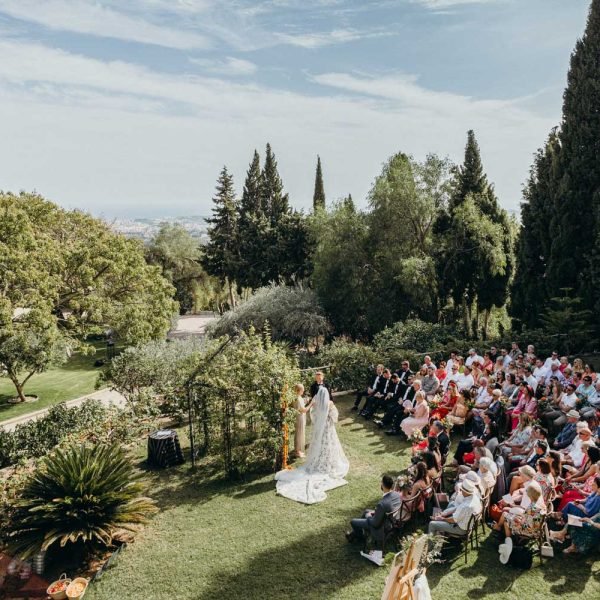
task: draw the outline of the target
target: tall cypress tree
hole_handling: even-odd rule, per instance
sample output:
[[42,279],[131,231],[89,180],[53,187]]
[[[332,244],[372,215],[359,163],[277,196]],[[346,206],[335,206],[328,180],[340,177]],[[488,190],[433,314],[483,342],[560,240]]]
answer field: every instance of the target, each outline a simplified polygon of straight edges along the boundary
[[521,207],[521,226],[518,240],[517,259],[517,267],[511,293],[511,315],[515,321],[515,326],[536,327],[540,324],[541,307],[549,300],[549,291],[546,284],[547,271],[551,247],[552,237],[549,233],[551,216],[554,211],[554,191],[557,165],[559,161],[560,146],[557,128],[551,132],[544,148],[537,151],[528,181],[524,189]]
[[600,87],[600,0],[592,0],[585,34],[577,43],[571,58],[567,87],[564,94],[563,115],[560,137],[561,146],[559,178],[556,185],[553,232],[555,231],[548,268],[548,281],[552,289],[573,288],[576,294],[583,298],[584,308],[591,309],[600,301],[597,253],[600,248],[599,212],[600,208]]
[[202,262],[207,272],[215,276],[228,285],[231,306],[235,306],[235,298],[233,292],[233,281],[238,270],[238,254],[237,250],[238,240],[238,207],[235,195],[233,178],[224,165],[217,182],[216,193],[213,199],[213,216],[207,219],[209,240],[206,246]]
[[318,156],[316,171],[314,191],[313,198],[313,210],[315,213],[320,209],[325,209],[326,204],[326,200],[323,181],[322,168],[321,163],[320,156]]

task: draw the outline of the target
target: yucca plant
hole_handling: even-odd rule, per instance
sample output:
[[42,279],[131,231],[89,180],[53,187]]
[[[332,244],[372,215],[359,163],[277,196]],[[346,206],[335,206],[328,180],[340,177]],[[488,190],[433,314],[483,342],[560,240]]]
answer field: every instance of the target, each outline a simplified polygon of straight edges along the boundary
[[110,545],[118,530],[133,530],[157,510],[151,499],[142,496],[143,487],[129,460],[117,445],[74,445],[63,449],[58,449],[43,460],[36,471],[27,481],[11,515],[6,542],[10,551],[26,559],[41,549],[46,550],[56,544],[62,547],[72,544],[79,544],[89,551]]

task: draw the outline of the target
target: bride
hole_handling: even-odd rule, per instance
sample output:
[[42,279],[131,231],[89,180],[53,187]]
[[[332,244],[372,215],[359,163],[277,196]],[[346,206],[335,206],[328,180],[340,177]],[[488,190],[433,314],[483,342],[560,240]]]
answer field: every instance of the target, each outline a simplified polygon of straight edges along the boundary
[[327,496],[324,492],[348,484],[344,478],[349,469],[349,464],[338,438],[335,426],[338,420],[338,410],[330,399],[327,389],[321,386],[310,409],[311,420],[313,425],[311,441],[306,462],[296,470],[284,470],[277,473],[275,477],[277,484],[277,493],[287,498],[307,504],[312,504],[325,500]]

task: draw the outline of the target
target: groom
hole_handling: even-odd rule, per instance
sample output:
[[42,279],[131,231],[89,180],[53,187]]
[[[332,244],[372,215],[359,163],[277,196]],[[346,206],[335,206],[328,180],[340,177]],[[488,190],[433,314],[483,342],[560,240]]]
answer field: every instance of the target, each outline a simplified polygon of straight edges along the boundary
[[392,477],[386,474],[382,477],[381,484],[381,490],[383,493],[383,497],[377,505],[375,511],[369,510],[364,511],[362,518],[351,520],[352,531],[346,532],[346,537],[349,542],[359,541],[364,542],[366,531],[370,534],[374,541],[375,548],[369,553],[361,552],[361,555],[379,566],[383,566],[383,542],[386,529],[390,527],[390,521],[386,518],[387,514],[395,512],[400,508],[402,501],[400,494],[393,490],[394,485],[394,481]]

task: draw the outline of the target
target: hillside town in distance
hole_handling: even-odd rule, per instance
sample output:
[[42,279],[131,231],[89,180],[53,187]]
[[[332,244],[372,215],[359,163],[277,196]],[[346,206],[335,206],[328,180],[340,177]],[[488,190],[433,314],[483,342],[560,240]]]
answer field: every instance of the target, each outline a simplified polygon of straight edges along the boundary
[[179,225],[191,234],[192,237],[196,238],[201,242],[206,241],[207,231],[207,225],[205,220],[205,216],[196,216],[163,217],[155,218],[147,218],[115,219],[110,221],[111,227],[116,231],[128,237],[140,239],[147,243],[157,233],[161,226],[166,223]]

